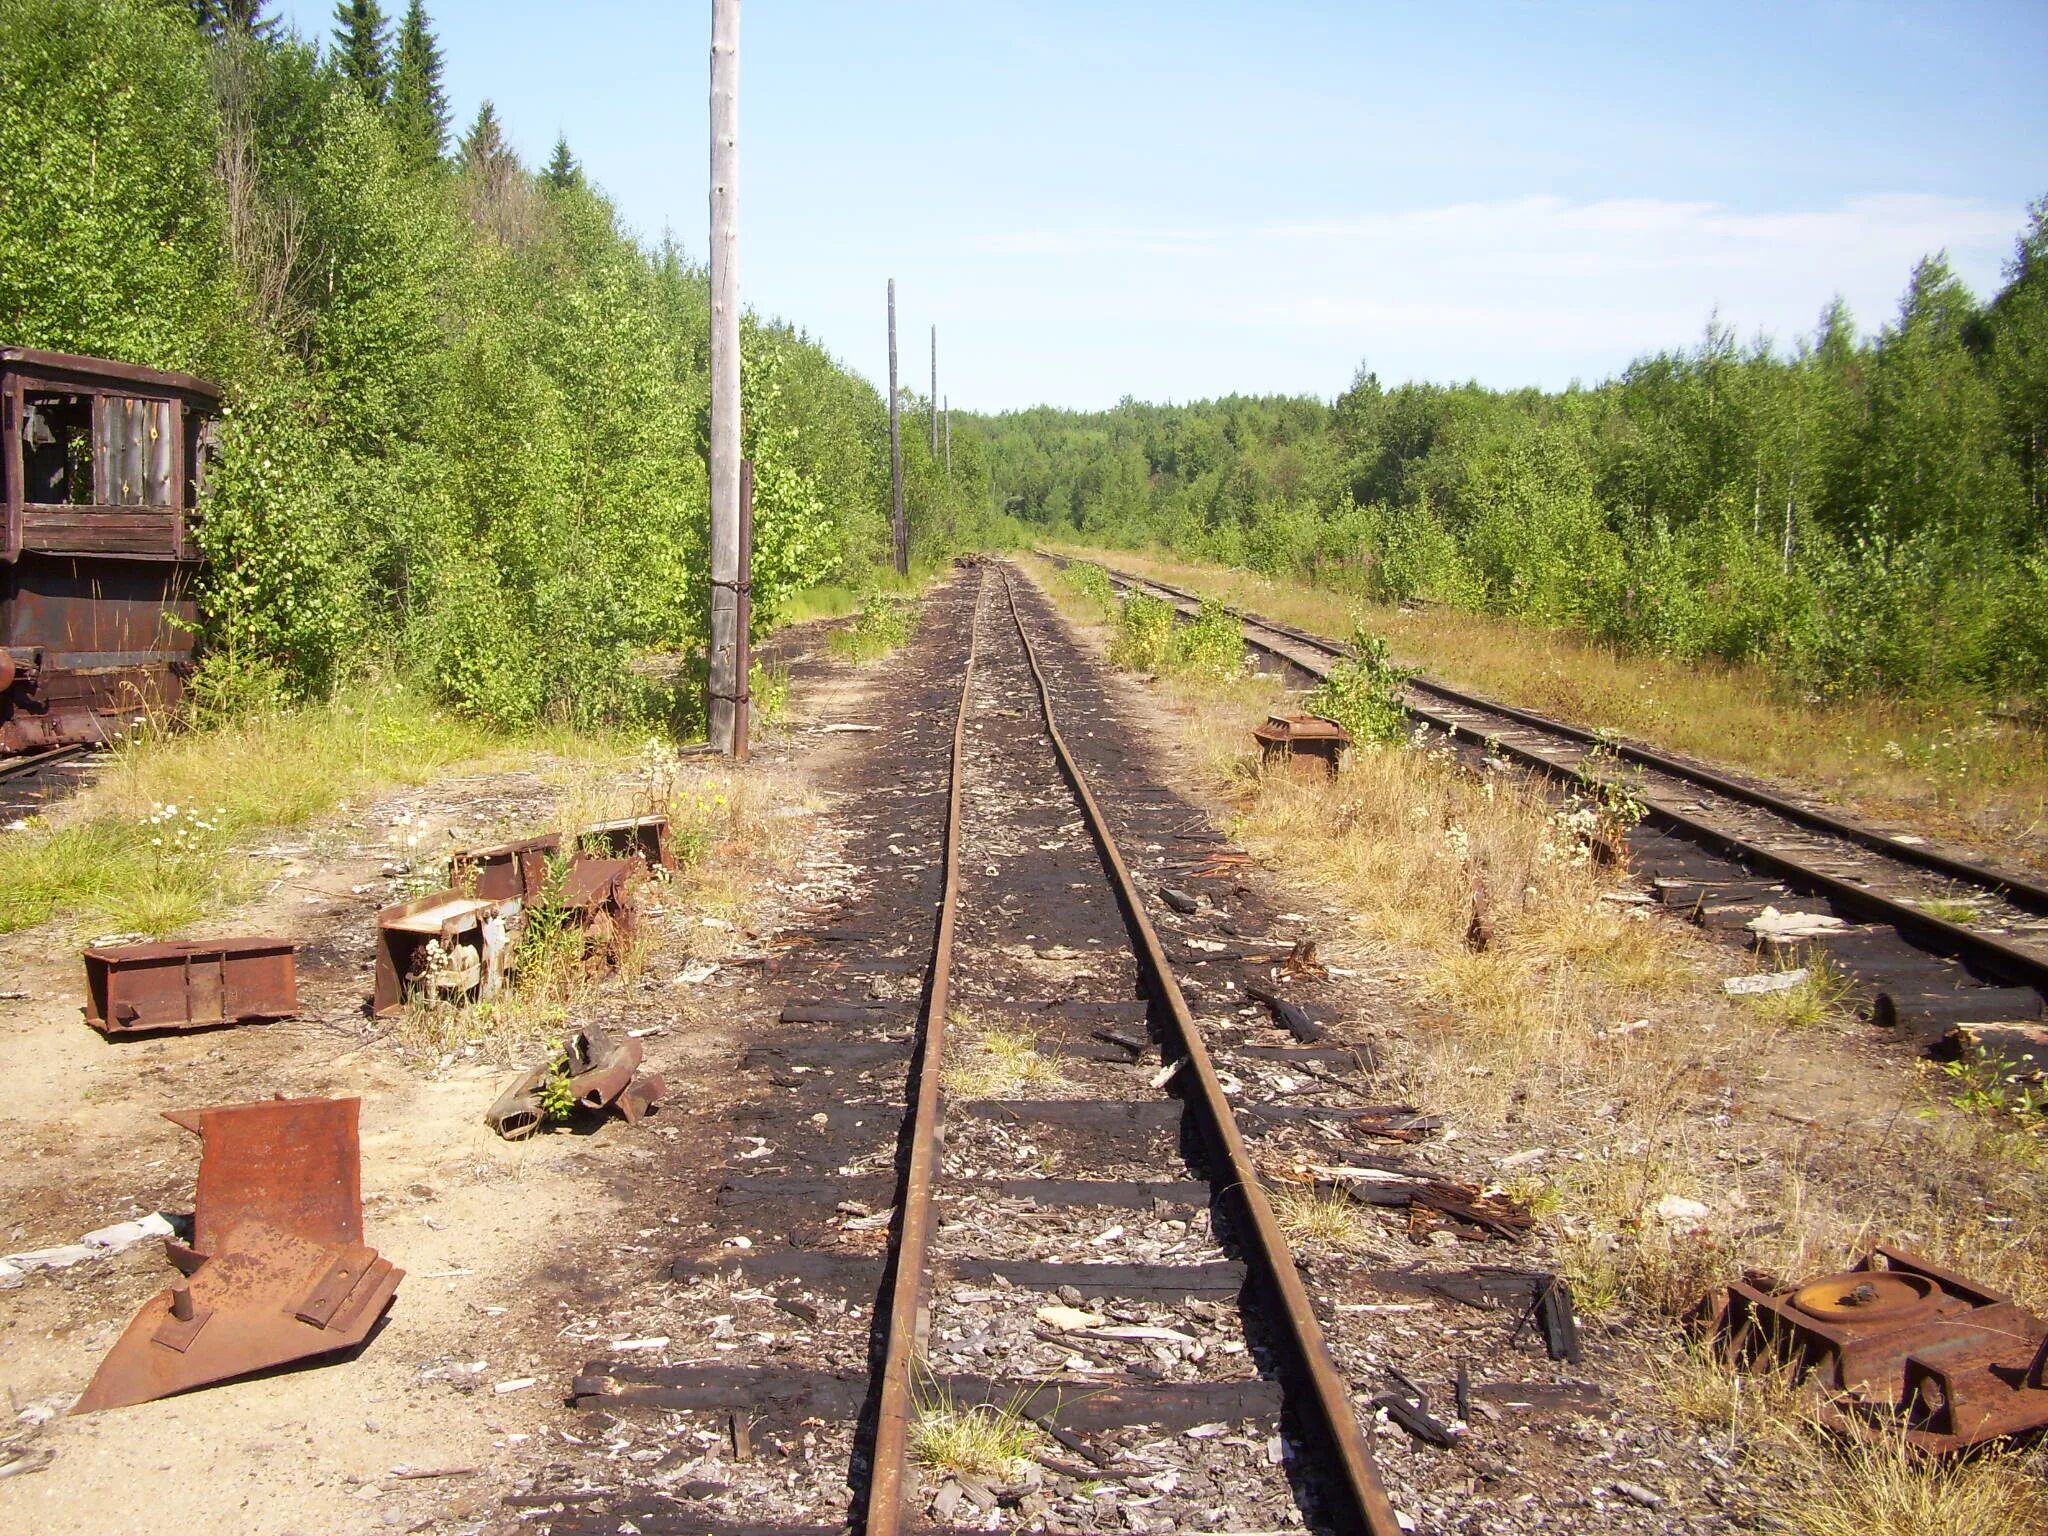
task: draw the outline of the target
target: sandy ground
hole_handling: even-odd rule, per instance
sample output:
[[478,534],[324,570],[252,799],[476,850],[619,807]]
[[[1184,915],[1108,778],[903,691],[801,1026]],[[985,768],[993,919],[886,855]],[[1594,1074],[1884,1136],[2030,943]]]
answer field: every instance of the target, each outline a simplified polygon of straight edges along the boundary
[[[300,1018],[275,1024],[107,1041],[83,1023],[79,937],[53,925],[0,939],[0,1077],[13,1092],[11,1155],[0,1166],[0,1254],[58,1245],[120,1220],[191,1210],[200,1143],[161,1112],[286,1095],[359,1096],[366,1241],[408,1272],[386,1321],[358,1355],[97,1415],[64,1416],[138,1306],[173,1278],[156,1241],[62,1270],[38,1270],[0,1297],[0,1376],[12,1408],[0,1440],[0,1531],[105,1536],[163,1522],[250,1533],[491,1530],[507,1520],[502,1497],[562,1442],[573,1369],[612,1340],[577,1326],[593,1300],[591,1272],[666,1258],[631,1176],[688,1127],[686,1103],[633,1128],[614,1117],[591,1132],[504,1143],[481,1120],[509,1074],[504,1051],[489,1045],[425,1061],[367,1018],[377,908],[413,893],[439,852],[545,828],[562,794],[589,790],[590,767],[540,760],[516,771],[448,779],[378,800],[267,853],[279,873],[259,902],[195,934],[275,934],[299,940]],[[576,1013],[647,1030],[647,1066],[684,1085],[733,1052],[674,979],[689,954],[721,939],[675,890],[654,893],[645,969],[602,986]],[[770,733],[762,775],[787,807],[802,790],[788,733]],[[808,701],[829,709],[850,680]]]

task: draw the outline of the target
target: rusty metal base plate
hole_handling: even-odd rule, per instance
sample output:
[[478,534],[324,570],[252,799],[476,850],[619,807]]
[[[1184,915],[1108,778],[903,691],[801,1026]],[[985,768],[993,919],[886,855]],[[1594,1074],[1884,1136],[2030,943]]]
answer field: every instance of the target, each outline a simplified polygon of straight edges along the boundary
[[1766,1356],[1785,1361],[1828,1393],[1831,1416],[1841,1429],[1903,1425],[1907,1441],[1929,1451],[1947,1452],[2048,1427],[2048,1325],[2007,1297],[1900,1250],[1877,1247],[1851,1270],[1772,1293],[1741,1283],[1731,1284],[1716,1326],[1716,1343],[1739,1364]]
[[218,1250],[181,1285],[165,1290],[146,1302],[101,1364],[73,1414],[132,1405],[294,1362],[348,1350],[364,1343],[390,1304],[404,1273],[361,1244],[324,1244],[248,1219],[225,1236]]

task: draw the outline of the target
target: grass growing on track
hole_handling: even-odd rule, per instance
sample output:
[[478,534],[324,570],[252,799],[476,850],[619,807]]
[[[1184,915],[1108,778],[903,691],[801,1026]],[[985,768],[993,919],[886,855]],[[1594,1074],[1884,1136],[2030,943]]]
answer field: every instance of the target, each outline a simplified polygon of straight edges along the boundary
[[1434,606],[1416,611],[1370,604],[1296,580],[1278,581],[1247,572],[1133,552],[1060,548],[1178,585],[1326,636],[1348,636],[1359,617],[1388,639],[1398,662],[1424,667],[1434,677],[1593,729],[1611,731],[1709,761],[1811,787],[1875,817],[1901,817],[1995,853],[2048,868],[2048,732],[1969,704],[1872,698],[1825,705],[1798,696],[1761,668],[1677,661],[1626,653],[1575,634],[1508,618]]
[[978,1025],[965,1013],[955,1013],[953,1023],[962,1033],[949,1052],[942,1076],[947,1092],[958,1099],[991,1099],[1016,1097],[1026,1089],[1048,1090],[1067,1083],[1057,1055],[1040,1053],[1038,1032],[994,1024]]
[[944,1476],[963,1476],[1006,1483],[1022,1475],[1027,1462],[1047,1437],[1022,1414],[1022,1402],[958,1406],[943,1389],[935,1386],[917,1393],[909,1440],[910,1457],[920,1466]]

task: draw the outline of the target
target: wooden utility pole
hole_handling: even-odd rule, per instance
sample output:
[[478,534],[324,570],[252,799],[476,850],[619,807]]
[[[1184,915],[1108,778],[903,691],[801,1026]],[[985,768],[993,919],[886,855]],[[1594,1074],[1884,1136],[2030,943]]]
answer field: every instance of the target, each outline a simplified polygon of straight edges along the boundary
[[894,546],[895,569],[899,575],[908,575],[908,532],[904,508],[902,456],[900,435],[895,283],[892,277],[888,282],[888,369],[891,470],[891,524]]
[[939,401],[936,354],[936,325],[931,330],[930,446],[934,461],[939,457],[939,426],[938,419]]
[[707,692],[708,736],[715,751],[731,755],[744,740],[737,717],[745,707],[746,679],[742,668],[741,599],[746,574],[741,567],[741,417],[737,208],[738,194],[738,82],[739,0],[712,0],[710,127],[710,284],[711,288],[710,563],[711,594]]

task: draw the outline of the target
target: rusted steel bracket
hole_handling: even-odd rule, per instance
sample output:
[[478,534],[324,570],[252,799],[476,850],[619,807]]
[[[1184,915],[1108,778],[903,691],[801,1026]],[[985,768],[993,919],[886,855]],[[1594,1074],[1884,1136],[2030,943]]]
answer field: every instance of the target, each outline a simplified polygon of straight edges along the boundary
[[364,1342],[391,1301],[403,1274],[362,1242],[358,1098],[262,1101],[165,1114],[203,1139],[192,1247],[166,1242],[166,1258],[183,1278],[145,1303],[103,1362],[73,1413],[133,1404],[303,1359],[350,1349]]
[[[644,1046],[633,1038],[617,1044],[600,1026],[590,1025],[572,1035],[563,1048],[570,1090],[579,1108],[596,1113],[615,1103],[629,1123],[637,1123],[665,1097],[665,1080],[658,1074],[640,1074]],[[485,1116],[486,1122],[506,1140],[520,1140],[535,1133],[546,1121],[540,1094],[550,1075],[550,1063],[544,1062],[513,1079]]]
[[451,857],[451,887],[481,900],[532,899],[539,895],[545,886],[547,860],[561,857],[563,840],[559,834],[549,834],[489,848],[459,851]]
[[1308,714],[1274,714],[1252,732],[1260,745],[1264,765],[1288,769],[1301,778],[1320,780],[1336,777],[1344,751],[1352,745],[1350,733],[1334,721]]
[[423,995],[462,1001],[493,997],[503,986],[511,954],[510,922],[521,911],[519,898],[481,899],[450,889],[387,908],[379,913],[373,1008],[379,1018],[398,1013],[408,998]]
[[2048,1325],[2007,1297],[1901,1250],[1878,1246],[1851,1270],[1772,1293],[1739,1282],[1731,1284],[1714,1329],[1717,1346],[1738,1363],[1769,1355],[1786,1361],[1829,1393],[1828,1414],[1838,1428],[1853,1431],[1905,1424],[1906,1440],[1928,1451],[1952,1452],[2002,1437],[2048,1428]]
[[185,1279],[147,1301],[108,1354],[71,1413],[79,1414],[139,1403],[308,1358],[336,1353],[362,1344],[390,1304],[403,1273],[363,1244],[323,1244],[256,1220],[245,1220],[226,1236],[217,1250]]
[[[548,862],[565,856],[565,839],[557,832],[487,848],[459,851],[451,859],[451,887],[479,899],[521,898],[531,903],[544,893]],[[636,860],[650,871],[674,872],[677,867],[671,844],[669,819],[661,814],[596,823],[576,833],[571,859]]]
[[577,833],[578,846],[585,851],[609,858],[638,858],[651,872],[657,870],[673,873],[678,867],[672,848],[669,818],[662,814],[597,823]]
[[362,1241],[359,1134],[360,1098],[271,1100],[165,1113],[163,1117],[201,1137],[202,1149],[197,1186],[193,1247],[201,1256],[213,1254],[223,1238],[245,1220],[256,1219],[322,1245],[352,1245]]
[[86,1021],[107,1036],[159,1030],[182,1030],[288,1018],[297,1013],[294,942],[271,938],[242,938],[128,945],[84,950],[87,988]]

